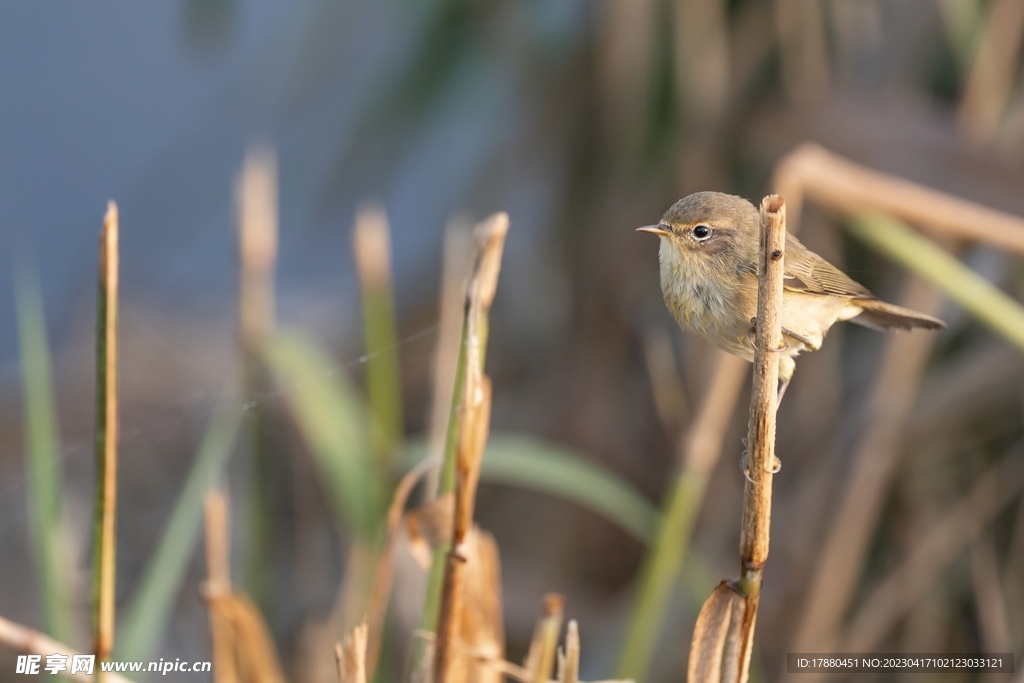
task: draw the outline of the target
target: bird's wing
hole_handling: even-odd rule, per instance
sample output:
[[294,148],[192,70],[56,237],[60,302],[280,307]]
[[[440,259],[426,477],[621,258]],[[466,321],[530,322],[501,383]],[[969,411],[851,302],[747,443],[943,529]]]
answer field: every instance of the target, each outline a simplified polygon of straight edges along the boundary
[[809,250],[794,237],[787,235],[784,268],[784,289],[815,295],[847,296],[852,298],[875,299],[867,288],[856,282],[817,254]]

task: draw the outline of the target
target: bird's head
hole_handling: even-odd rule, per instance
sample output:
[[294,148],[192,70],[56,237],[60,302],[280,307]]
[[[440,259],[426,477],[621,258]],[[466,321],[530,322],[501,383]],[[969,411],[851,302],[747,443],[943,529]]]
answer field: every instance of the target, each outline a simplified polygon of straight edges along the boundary
[[685,256],[699,259],[701,254],[716,254],[725,251],[736,251],[751,240],[754,250],[757,245],[758,212],[751,202],[738,196],[706,191],[692,194],[678,201],[668,209],[658,224],[639,228],[638,231],[654,234],[662,238],[664,246],[672,245]]

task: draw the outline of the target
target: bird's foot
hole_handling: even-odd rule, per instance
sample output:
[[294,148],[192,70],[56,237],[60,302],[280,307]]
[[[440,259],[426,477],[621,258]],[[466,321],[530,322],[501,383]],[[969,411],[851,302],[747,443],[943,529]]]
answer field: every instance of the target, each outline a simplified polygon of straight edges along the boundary
[[[747,438],[745,437],[740,440],[744,447],[739,462],[739,466],[746,479],[751,483],[755,483],[751,476],[748,461],[748,457],[749,451]],[[773,455],[769,467],[765,467],[765,471],[774,474],[778,473],[781,469],[782,464],[781,459]]]
[[[756,321],[756,317],[750,319],[751,326],[748,331],[747,336],[749,342],[753,348],[757,349]],[[788,343],[784,337],[776,351],[781,352],[787,351],[790,347],[789,341]]]

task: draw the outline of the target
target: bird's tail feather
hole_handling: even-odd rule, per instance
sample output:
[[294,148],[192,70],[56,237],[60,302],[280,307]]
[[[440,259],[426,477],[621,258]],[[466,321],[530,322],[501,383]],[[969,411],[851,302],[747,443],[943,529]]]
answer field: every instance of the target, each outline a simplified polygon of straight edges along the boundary
[[850,321],[877,330],[922,328],[931,330],[946,329],[946,325],[943,321],[929,315],[891,304],[875,299],[865,299],[856,301],[863,309],[862,313]]

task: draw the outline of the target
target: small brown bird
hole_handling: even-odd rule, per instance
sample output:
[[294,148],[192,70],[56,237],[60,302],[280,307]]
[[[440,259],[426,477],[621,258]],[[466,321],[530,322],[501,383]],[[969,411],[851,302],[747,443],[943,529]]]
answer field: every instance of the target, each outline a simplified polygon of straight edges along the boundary
[[[679,325],[734,355],[753,362],[753,324],[756,314],[758,282],[759,214],[754,205],[741,197],[715,192],[698,192],[675,202],[658,224],[637,229],[660,236],[660,279],[665,303]],[[784,347],[780,363],[780,401],[796,368],[794,358],[805,350],[818,351],[827,332],[836,321],[848,320],[876,330],[923,328],[933,330],[947,327],[940,319],[878,300],[872,293],[806,247],[791,235],[787,235],[784,257],[784,289],[781,317]]]

